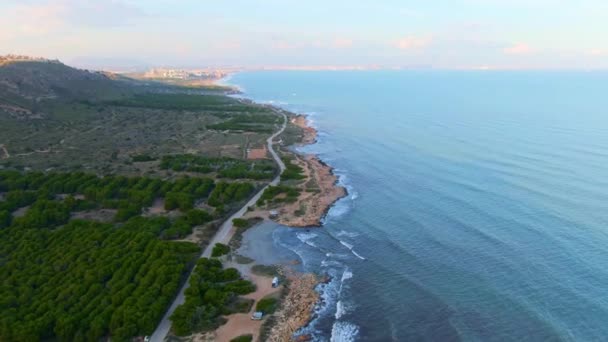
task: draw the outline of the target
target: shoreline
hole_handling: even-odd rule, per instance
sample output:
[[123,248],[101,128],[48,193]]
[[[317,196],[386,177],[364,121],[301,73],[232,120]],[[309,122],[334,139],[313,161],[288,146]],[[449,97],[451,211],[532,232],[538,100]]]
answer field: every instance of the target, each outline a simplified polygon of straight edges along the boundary
[[[302,191],[295,203],[279,205],[278,209],[280,214],[276,221],[283,225],[295,228],[300,228],[323,227],[323,221],[336,202],[349,195],[347,189],[339,184],[339,178],[334,172],[334,168],[329,165],[320,158],[317,154],[311,153],[302,153],[292,150],[284,152],[284,153],[293,155],[297,161],[296,163],[305,170],[306,179],[302,182],[303,186]],[[316,144],[317,142],[318,131],[311,125],[307,115],[303,114],[293,114],[296,116],[291,119],[291,123],[298,127],[302,130],[302,140],[293,146],[304,146]],[[307,186],[311,181],[316,186],[312,192]],[[304,214],[298,215],[298,211],[303,209]]]
[[[279,142],[278,152],[283,155],[293,156],[297,164],[305,170],[305,178],[300,185],[312,183],[316,185],[315,191],[302,191],[294,203],[278,205],[280,215],[275,220],[270,219],[268,210],[258,208],[244,215],[244,218],[261,216],[270,221],[293,228],[305,228],[322,227],[325,218],[335,203],[348,195],[347,189],[339,184],[339,178],[334,172],[334,168],[330,166],[317,155],[312,153],[302,153],[288,147],[311,145],[317,143],[318,130],[311,126],[307,114],[297,114],[273,104],[260,103],[242,96],[241,88],[225,83],[221,85],[239,89],[238,93],[230,93],[225,95],[229,96],[238,94],[239,100],[247,103],[269,107],[275,112],[287,115],[288,123],[300,129],[301,133],[296,142],[285,147]],[[277,312],[271,315],[270,322],[267,317],[257,334],[252,335],[257,338],[261,337],[267,325],[272,327],[268,336],[265,336],[267,341],[285,341],[292,340],[295,333],[309,324],[314,317],[314,309],[321,297],[315,288],[324,281],[321,276],[311,273],[300,273],[283,264],[281,274],[289,280],[285,287],[287,293],[279,305]],[[231,328],[238,331],[251,326],[248,322],[235,323],[235,318],[227,317]],[[306,213],[302,215],[293,215],[304,207]],[[252,258],[254,264],[261,264],[259,258]],[[254,229],[263,224],[264,221],[249,228]],[[226,332],[221,327],[213,333]],[[306,336],[300,336],[299,340],[306,340]],[[283,133],[276,138],[282,139]],[[222,334],[223,340],[226,335]]]

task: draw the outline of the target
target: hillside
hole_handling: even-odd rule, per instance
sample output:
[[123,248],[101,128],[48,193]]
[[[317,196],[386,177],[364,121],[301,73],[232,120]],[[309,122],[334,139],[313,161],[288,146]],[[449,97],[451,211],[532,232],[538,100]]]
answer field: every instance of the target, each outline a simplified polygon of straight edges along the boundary
[[130,92],[128,83],[111,78],[107,74],[76,69],[65,65],[58,61],[39,59],[15,58],[1,57],[0,62],[0,110],[16,118],[27,119],[44,117],[49,113],[45,108],[45,101],[50,100],[66,101],[103,99],[120,97]]

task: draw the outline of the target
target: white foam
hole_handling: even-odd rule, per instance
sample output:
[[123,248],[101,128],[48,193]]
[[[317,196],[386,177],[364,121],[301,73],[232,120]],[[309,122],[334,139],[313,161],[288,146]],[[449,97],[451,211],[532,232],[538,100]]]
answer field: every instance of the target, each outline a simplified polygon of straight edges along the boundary
[[323,260],[320,265],[322,267],[326,267],[324,268],[331,267],[339,267],[343,266],[343,264],[337,261],[331,260]]
[[330,342],[350,342],[355,341],[356,337],[359,332],[359,327],[349,322],[337,321],[333,325],[331,335]]
[[355,232],[351,232],[343,230],[341,230],[335,235],[340,236],[345,236],[350,238],[354,238],[359,236],[360,234]]
[[327,215],[327,217],[336,218],[341,216],[345,214],[350,210],[350,206],[345,202],[341,200],[337,202],[330,208],[330,209]]
[[353,276],[353,274],[348,268],[344,270],[341,280],[342,284],[345,280],[351,279]]
[[351,244],[341,240],[339,240],[340,243],[351,251],[351,253],[357,257],[362,260],[366,260],[366,258],[357,253],[354,249],[354,246]]
[[352,251],[353,247],[354,247],[353,245],[341,240],[339,240],[340,243],[347,248]]
[[339,300],[336,305],[336,310],[335,317],[336,319],[340,319],[346,312],[345,306],[341,300]]
[[357,253],[353,248],[351,251],[356,257],[357,257],[362,260],[366,260],[366,258]]
[[319,235],[312,233],[297,233],[296,236],[300,241],[312,247],[317,247],[311,240],[317,237]]

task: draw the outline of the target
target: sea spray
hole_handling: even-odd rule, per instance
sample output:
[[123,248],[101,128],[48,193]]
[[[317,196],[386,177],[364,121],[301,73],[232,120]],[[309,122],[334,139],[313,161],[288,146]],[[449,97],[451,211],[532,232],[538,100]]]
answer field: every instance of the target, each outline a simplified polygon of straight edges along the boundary
[[359,328],[355,324],[347,322],[341,321],[336,321],[332,328],[330,342],[350,342],[355,341],[357,334],[358,336]]

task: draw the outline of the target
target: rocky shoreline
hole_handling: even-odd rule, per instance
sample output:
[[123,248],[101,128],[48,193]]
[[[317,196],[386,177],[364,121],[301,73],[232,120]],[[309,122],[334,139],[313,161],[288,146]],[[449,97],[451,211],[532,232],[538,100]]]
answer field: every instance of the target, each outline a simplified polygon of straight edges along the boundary
[[[305,177],[301,191],[296,202],[281,205],[278,210],[279,214],[276,221],[281,224],[292,227],[320,227],[325,216],[334,203],[347,195],[346,189],[338,184],[338,178],[334,173],[332,168],[321,160],[315,155],[293,153],[295,158],[294,163],[300,166],[304,171]],[[302,129],[303,134],[300,145],[306,145],[316,143],[317,130],[310,126],[306,116],[302,115],[298,115],[291,119],[291,123]]]
[[[321,227],[323,219],[336,201],[347,195],[346,189],[338,184],[338,178],[334,173],[332,168],[313,154],[302,154],[284,149],[282,153],[293,157],[292,161],[303,169],[304,179],[300,183],[301,189],[300,194],[295,202],[282,204],[277,209],[279,215],[274,219],[277,223],[291,227]],[[290,267],[281,267],[283,276],[288,279],[287,294],[282,300],[277,312],[272,315],[272,323],[268,321],[270,329],[264,340],[275,342],[294,341],[293,335],[300,329],[311,322],[315,306],[319,300],[319,294],[316,290],[317,285],[322,281],[316,274],[294,272]],[[317,143],[317,130],[308,123],[307,115],[290,115],[290,123],[301,129],[302,134],[297,144],[301,146]],[[249,212],[245,217],[261,217],[268,218],[268,212],[259,208]],[[246,99],[240,100],[251,104],[256,102]],[[297,340],[306,340],[307,336],[301,336]]]

